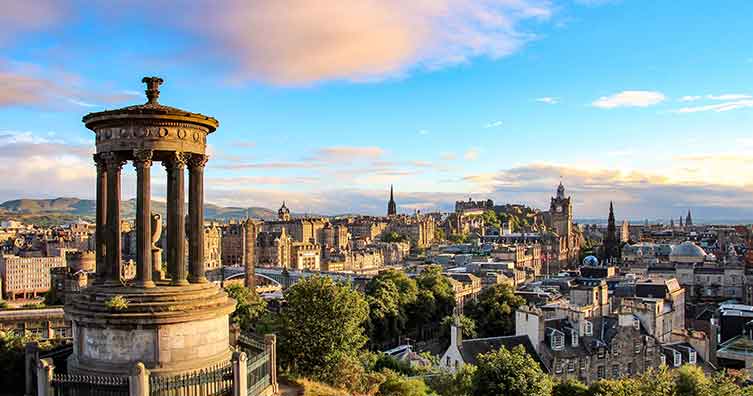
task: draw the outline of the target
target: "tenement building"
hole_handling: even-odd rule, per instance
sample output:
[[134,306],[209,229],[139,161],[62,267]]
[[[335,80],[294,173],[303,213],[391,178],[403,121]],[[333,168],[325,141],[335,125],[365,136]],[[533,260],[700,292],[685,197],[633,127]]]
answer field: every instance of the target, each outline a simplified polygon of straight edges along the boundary
[[35,298],[43,294],[49,290],[51,282],[51,269],[56,268],[64,268],[66,265],[65,256],[47,257],[26,257],[0,254],[0,273],[2,284],[2,294],[6,299],[27,298]]

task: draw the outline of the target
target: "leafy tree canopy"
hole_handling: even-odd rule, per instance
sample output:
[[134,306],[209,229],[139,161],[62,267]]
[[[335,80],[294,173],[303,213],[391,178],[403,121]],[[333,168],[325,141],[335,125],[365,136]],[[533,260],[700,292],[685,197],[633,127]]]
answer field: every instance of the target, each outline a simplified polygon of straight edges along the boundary
[[510,350],[501,347],[499,350],[478,356],[478,365],[476,373],[473,379],[473,395],[496,396],[551,396],[552,388],[552,381],[549,376],[542,371],[539,365],[531,356],[527,354],[523,346],[518,346]]
[[466,304],[464,308],[465,314],[476,323],[476,328],[479,336],[484,337],[500,336],[512,334],[514,331],[514,315],[517,308],[526,302],[522,297],[515,295],[513,288],[506,284],[497,284],[480,292],[476,300]]
[[238,284],[233,284],[225,288],[230,297],[236,300],[236,306],[235,310],[231,315],[231,320],[245,330],[252,328],[261,316],[265,313],[267,302],[259,296],[257,292]]
[[349,357],[356,356],[367,341],[362,325],[368,318],[368,306],[363,296],[348,285],[336,283],[328,277],[314,276],[300,281],[289,288],[285,293],[286,305],[281,313],[280,356],[284,367],[299,375],[319,379],[323,379],[336,370],[337,365]]

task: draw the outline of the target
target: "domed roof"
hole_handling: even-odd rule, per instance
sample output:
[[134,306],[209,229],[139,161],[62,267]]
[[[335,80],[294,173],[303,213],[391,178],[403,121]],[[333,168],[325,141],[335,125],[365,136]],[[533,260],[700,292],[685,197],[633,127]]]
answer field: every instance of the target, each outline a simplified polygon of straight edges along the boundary
[[676,257],[680,256],[685,257],[697,257],[702,258],[706,256],[706,252],[702,248],[690,241],[686,241],[682,243],[673,247],[670,256],[672,257]]
[[599,264],[599,260],[595,256],[591,255],[584,257],[582,264],[583,263],[584,266],[598,266]]

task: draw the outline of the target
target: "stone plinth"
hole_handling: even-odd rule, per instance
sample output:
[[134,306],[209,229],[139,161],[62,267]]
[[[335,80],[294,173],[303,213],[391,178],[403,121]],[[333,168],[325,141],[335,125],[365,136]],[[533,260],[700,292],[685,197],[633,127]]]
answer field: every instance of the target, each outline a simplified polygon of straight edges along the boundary
[[[74,352],[68,364],[70,374],[125,375],[135,362],[141,361],[153,375],[170,375],[202,369],[229,360],[231,355],[229,339],[228,318],[236,303],[212,283],[192,284],[178,287],[160,282],[156,287],[147,289],[93,286],[74,298],[66,308],[66,317],[72,321],[74,344]],[[108,308],[106,302],[117,295],[128,300],[128,306],[119,310]]]

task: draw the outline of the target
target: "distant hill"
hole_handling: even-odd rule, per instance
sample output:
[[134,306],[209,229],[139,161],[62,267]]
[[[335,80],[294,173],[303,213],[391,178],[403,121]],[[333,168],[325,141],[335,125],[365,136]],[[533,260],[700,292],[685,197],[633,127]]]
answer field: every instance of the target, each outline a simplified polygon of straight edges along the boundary
[[[16,219],[33,223],[50,224],[56,223],[55,219],[66,222],[76,218],[84,218],[91,219],[95,218],[96,201],[74,198],[56,198],[54,199],[20,199],[3,202],[0,206],[0,219]],[[219,219],[244,218],[247,212],[249,217],[271,220],[276,218],[278,212],[266,208],[256,207],[243,208],[239,207],[224,207],[212,204],[204,204],[204,214],[206,219]],[[134,218],[136,205],[135,198],[121,202],[121,216],[128,218]],[[166,203],[161,201],[152,201],[152,210],[165,216],[166,211]]]

